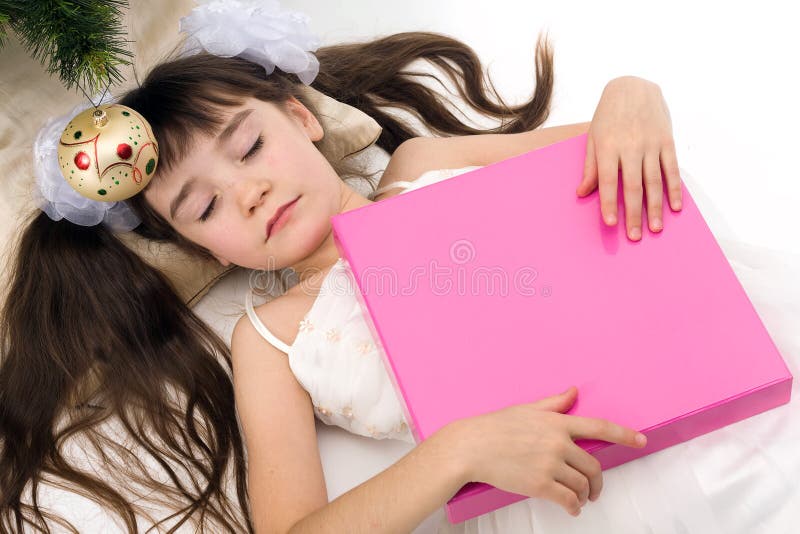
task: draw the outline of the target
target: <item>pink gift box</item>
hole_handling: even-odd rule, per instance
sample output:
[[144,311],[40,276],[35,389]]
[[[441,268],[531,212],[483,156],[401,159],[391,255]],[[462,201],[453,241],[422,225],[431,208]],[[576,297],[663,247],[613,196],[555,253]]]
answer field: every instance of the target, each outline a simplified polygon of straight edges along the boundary
[[[577,441],[607,469],[789,402],[792,376],[685,186],[682,211],[671,212],[664,189],[663,232],[649,232],[643,210],[643,238],[635,243],[626,237],[622,186],[618,189],[619,224],[608,228],[601,219],[598,191],[580,199],[575,192],[584,168],[586,134],[332,217],[334,238],[355,279],[367,321],[379,345],[417,444],[449,422],[556,394],[575,384],[579,397],[569,414],[608,419],[647,434],[648,447],[635,449],[600,441]],[[526,498],[482,483],[468,483],[446,505],[447,518],[454,524]]]

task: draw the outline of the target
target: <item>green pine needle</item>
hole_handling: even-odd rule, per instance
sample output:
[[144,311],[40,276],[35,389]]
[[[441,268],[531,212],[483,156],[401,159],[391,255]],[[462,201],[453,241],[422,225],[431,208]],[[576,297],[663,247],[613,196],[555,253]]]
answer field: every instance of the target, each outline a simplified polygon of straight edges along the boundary
[[118,67],[130,64],[131,53],[125,48],[128,41],[124,37],[121,9],[127,8],[127,0],[20,0],[14,1],[0,1],[0,46],[8,25],[18,35],[30,54],[47,67],[48,74],[58,73],[62,82],[69,90],[78,85],[90,94],[102,91],[108,84],[123,81]]
[[4,44],[7,37],[7,26],[9,22],[9,16],[1,11],[0,13],[0,48]]

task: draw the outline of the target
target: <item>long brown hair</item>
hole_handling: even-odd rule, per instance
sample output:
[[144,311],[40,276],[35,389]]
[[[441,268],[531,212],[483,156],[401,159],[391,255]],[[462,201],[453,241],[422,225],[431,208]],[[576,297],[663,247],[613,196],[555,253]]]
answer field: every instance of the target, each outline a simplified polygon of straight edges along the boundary
[[[53,522],[76,531],[73,525],[42,507],[35,496],[43,483],[78,492],[116,514],[130,532],[138,531],[138,516],[148,517],[158,529],[174,530],[189,522],[202,530],[253,531],[247,496],[245,453],[234,406],[230,351],[226,344],[179,299],[169,281],[132,252],[106,226],[82,227],[33,213],[16,246],[7,295],[0,320],[0,532],[34,529],[48,532]],[[376,143],[390,154],[406,139],[420,135],[387,108],[400,108],[414,115],[437,136],[521,132],[537,128],[547,119],[553,84],[552,52],[545,38],[540,38],[535,51],[536,88],[529,102],[510,107],[488,86],[480,60],[469,47],[455,39],[434,33],[408,32],[365,42],[324,47],[316,52],[321,70],[311,87],[374,116],[384,130]],[[278,70],[266,77],[263,68],[238,58],[222,58],[202,53],[155,66],[141,85],[123,97],[121,103],[134,108],[150,122],[161,149],[159,166],[167,168],[186,155],[194,135],[217,131],[224,110],[250,96],[282,105],[291,95],[316,112],[297,90],[299,79]],[[427,73],[403,70],[418,58],[430,61],[452,81],[469,108],[502,122],[494,129],[470,127],[448,109],[445,96],[421,83],[420,78],[442,79]],[[128,200],[143,222],[134,231],[150,239],[168,241],[207,257],[209,252],[183,238],[146,203],[142,194]],[[103,465],[108,477],[70,463],[63,452],[72,439]],[[166,517],[155,517],[133,500],[154,495],[174,512]],[[123,430],[124,438],[109,430],[113,421]],[[347,165],[333,164],[340,175]]]

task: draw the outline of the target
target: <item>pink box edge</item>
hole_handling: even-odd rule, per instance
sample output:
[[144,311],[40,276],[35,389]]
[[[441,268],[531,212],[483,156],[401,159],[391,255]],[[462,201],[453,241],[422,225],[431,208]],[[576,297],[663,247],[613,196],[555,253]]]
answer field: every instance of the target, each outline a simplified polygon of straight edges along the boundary
[[[585,449],[598,459],[605,470],[703,435],[790,402],[793,377],[787,370],[786,375],[771,382],[682,416],[648,429],[640,429],[648,438],[648,445],[641,450],[608,443],[591,446]],[[452,525],[528,498],[524,496],[508,492],[483,483],[469,483],[445,504],[446,517]]]

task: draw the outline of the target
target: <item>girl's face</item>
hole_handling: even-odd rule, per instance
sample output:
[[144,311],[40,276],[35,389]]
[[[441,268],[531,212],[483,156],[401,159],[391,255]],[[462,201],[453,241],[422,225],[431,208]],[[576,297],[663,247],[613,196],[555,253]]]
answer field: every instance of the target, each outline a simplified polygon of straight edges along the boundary
[[[218,135],[198,137],[185,158],[167,171],[160,172],[143,192],[148,203],[183,236],[209,250],[223,265],[234,264],[254,269],[280,269],[295,264],[315,251],[331,232],[330,217],[340,212],[345,184],[312,142],[323,138],[322,127],[310,111],[293,97],[286,101],[286,112],[275,104],[250,98],[241,106],[230,110]],[[287,213],[267,239],[267,224],[282,207],[296,200]]]

